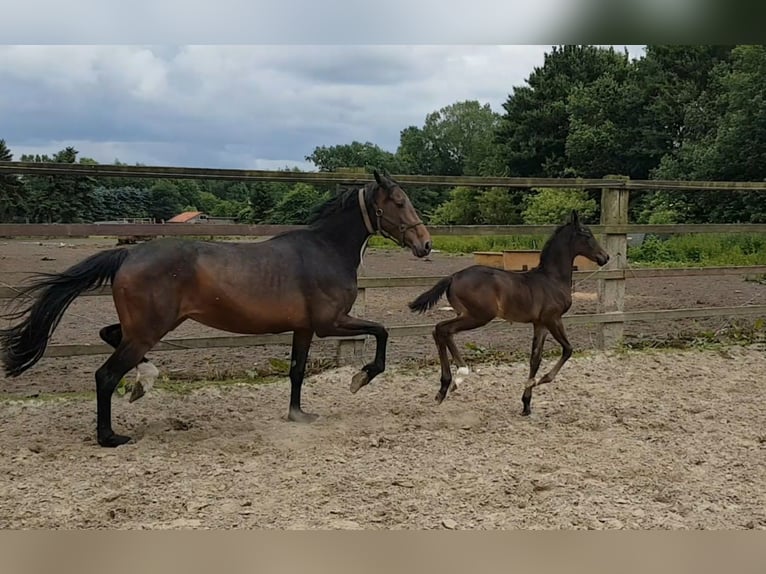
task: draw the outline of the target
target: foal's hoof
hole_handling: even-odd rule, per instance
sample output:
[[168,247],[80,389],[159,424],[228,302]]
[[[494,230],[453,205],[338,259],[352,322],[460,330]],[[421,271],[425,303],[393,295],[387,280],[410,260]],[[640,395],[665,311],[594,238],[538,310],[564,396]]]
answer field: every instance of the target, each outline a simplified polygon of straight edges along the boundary
[[369,374],[365,371],[361,371],[354,375],[351,382],[350,386],[350,390],[353,395],[360,389],[370,383],[370,379]]
[[131,436],[120,435],[116,434],[112,434],[107,436],[98,438],[98,442],[100,446],[110,448],[114,448],[119,446],[125,444],[131,440]]
[[530,399],[526,399],[522,398],[523,407],[521,415],[524,416],[529,416],[531,413],[531,397]]
[[139,399],[145,395],[144,385],[140,382],[135,382],[132,388],[131,394],[129,398],[129,404]]
[[435,400],[437,404],[437,405],[441,404],[446,397],[446,394],[441,391],[440,391],[436,393]]
[[315,421],[319,418],[318,414],[309,413],[305,412],[300,409],[290,409],[288,416],[288,420],[293,422],[304,423],[311,423]]

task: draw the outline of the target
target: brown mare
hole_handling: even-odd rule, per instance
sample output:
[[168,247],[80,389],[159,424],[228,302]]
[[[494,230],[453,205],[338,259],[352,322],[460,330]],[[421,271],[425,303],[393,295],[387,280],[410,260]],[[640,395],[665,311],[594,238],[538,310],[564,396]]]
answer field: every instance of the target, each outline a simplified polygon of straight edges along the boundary
[[[376,340],[375,358],[353,377],[350,390],[353,394],[385,370],[387,331],[382,324],[353,317],[348,314],[357,296],[357,271],[367,239],[377,232],[403,246],[409,246],[416,257],[425,257],[431,250],[431,238],[405,192],[396,181],[375,171],[374,180],[361,189],[344,192],[324,203],[307,228],[287,232],[260,243],[228,243],[159,239],[133,247],[111,249],[92,256],[61,273],[38,276],[22,294],[36,297],[29,306],[8,315],[11,320],[23,318],[18,324],[0,332],[3,365],[7,376],[16,377],[38,362],[67,307],[83,292],[110,281],[119,323],[102,328],[99,335],[116,350],[95,373],[97,394],[97,443],[111,448],[126,443],[131,437],[114,434],[111,419],[111,398],[121,378],[133,368],[151,384],[158,373],[145,356],[162,337],[188,319],[229,332],[252,334],[293,332],[290,373],[291,388],[288,415],[290,421],[310,422],[318,416],[301,410],[301,391],[309,349],[313,337],[373,335]],[[143,384],[136,384],[131,401],[143,395]]]
[[[571,306],[573,262],[576,256],[582,255],[602,266],[608,262],[609,256],[599,244],[590,230],[579,222],[578,214],[573,210],[570,220],[557,228],[542,249],[539,266],[526,272],[516,272],[478,265],[468,267],[440,280],[434,287],[422,294],[409,304],[411,310],[422,313],[434,306],[445,292],[458,317],[437,323],[433,332],[441,365],[441,386],[435,399],[439,404],[446,398],[448,391],[454,389],[448,355],[448,349],[459,368],[457,373],[466,374],[468,369],[453,340],[454,333],[478,328],[499,317],[509,322],[532,323],[534,328],[529,376],[522,398],[523,415],[530,415],[532,390],[535,386],[552,382],[566,361],[571,357],[572,347],[567,338],[561,317]],[[535,383],[535,377],[540,366],[545,339],[549,331],[562,348],[562,355],[554,367]]]

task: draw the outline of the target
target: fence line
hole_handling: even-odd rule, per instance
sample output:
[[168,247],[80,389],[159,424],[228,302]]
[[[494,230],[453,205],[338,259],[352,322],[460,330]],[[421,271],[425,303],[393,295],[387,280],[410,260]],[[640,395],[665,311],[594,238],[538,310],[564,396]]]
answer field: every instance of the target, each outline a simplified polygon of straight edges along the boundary
[[[0,161],[0,174],[77,176],[158,179],[162,178],[185,179],[202,179],[323,184],[363,184],[373,180],[373,175],[356,171],[312,172],[204,168],[165,166],[140,166],[97,164],[74,164],[10,161]],[[766,182],[713,181],[647,180],[632,180],[625,178],[541,178],[425,175],[395,174],[394,178],[402,184],[424,186],[510,187],[516,188],[551,187],[643,190],[652,189],[663,189],[685,191],[719,190],[724,191],[766,191]]]
[[[565,325],[610,324],[622,324],[628,322],[655,321],[693,318],[766,316],[766,305],[748,305],[739,307],[715,307],[607,313],[567,315],[563,318]],[[226,336],[214,337],[166,339],[157,344],[152,351],[170,351],[274,345],[291,345],[291,333],[279,334]],[[104,344],[57,344],[48,346],[44,357],[65,357],[110,354],[114,348]],[[433,324],[387,326],[390,337],[426,336],[432,334]],[[495,329],[512,328],[528,328],[528,324],[510,324],[500,319],[494,319],[485,328]],[[361,336],[348,338],[329,337],[320,340],[336,341],[343,343],[352,344],[370,339],[370,337]]]
[[[747,305],[738,307],[712,307],[666,310],[604,312],[589,314],[565,315],[564,320],[567,325],[597,324],[619,328],[625,322],[650,322],[663,320],[719,317],[753,317],[766,316],[766,305]],[[588,271],[578,271],[574,273],[574,279],[620,279],[666,277],[733,275],[742,275],[766,273],[766,266],[733,266],[728,267],[694,268],[649,268]],[[287,345],[291,344],[291,333],[275,334],[166,339],[155,345],[153,351],[167,351],[212,348],[258,346],[278,344]],[[430,287],[442,276],[417,276],[413,277],[363,277],[359,279],[359,296],[357,300],[357,310],[361,316],[366,313],[366,289],[382,288]],[[108,354],[113,349],[105,344],[58,344],[49,346],[45,357],[63,357]],[[390,337],[431,335],[432,324],[388,326]],[[357,358],[364,349],[364,343],[370,337],[330,338],[325,340],[338,341],[339,359],[345,348],[353,348],[353,353]],[[23,286],[0,286],[0,299],[14,298],[21,290]],[[111,296],[111,286],[102,287],[83,293],[81,297]],[[505,321],[495,320],[488,326],[494,329],[509,325]],[[525,327],[515,324],[511,327]]]
[[[206,224],[161,223],[157,224],[0,224],[0,237],[42,237],[57,238],[80,237],[121,237],[132,236],[155,237],[161,236],[198,237],[254,237],[267,238],[288,231],[303,229],[304,225],[238,224]],[[597,224],[589,226],[595,234],[639,234],[736,233],[766,233],[766,224]],[[499,236],[548,235],[556,228],[551,225],[434,225],[428,227],[431,236]]]
[[[699,267],[651,268],[636,268],[590,271],[574,271],[573,276],[574,280],[622,279],[654,278],[661,277],[720,276],[734,275],[753,276],[766,273],[766,265],[760,266],[733,266]],[[360,292],[368,289],[385,288],[430,287],[444,277],[441,275],[427,276],[371,277],[359,277],[358,282],[358,288]],[[15,297],[23,289],[23,285],[16,286],[0,284],[0,299],[9,299]],[[79,297],[104,296],[110,296],[112,292],[110,285],[105,285],[90,291],[85,292]]]

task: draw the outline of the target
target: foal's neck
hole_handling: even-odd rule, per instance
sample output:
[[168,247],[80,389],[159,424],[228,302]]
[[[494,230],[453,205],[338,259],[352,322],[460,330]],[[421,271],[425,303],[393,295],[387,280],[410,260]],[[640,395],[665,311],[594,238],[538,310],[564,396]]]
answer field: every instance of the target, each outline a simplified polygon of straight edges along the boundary
[[572,283],[575,254],[570,242],[560,241],[556,241],[549,246],[541,255],[539,270],[547,276],[569,289]]

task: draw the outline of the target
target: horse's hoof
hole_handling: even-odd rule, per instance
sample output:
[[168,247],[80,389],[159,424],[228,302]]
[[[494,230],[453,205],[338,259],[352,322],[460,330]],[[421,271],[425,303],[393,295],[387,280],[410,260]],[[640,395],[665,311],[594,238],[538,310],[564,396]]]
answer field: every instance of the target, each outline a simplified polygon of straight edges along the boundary
[[308,413],[303,411],[299,409],[293,409],[289,411],[288,418],[289,421],[301,423],[311,423],[315,421],[319,418],[319,414]]
[[108,448],[114,448],[119,446],[125,444],[131,440],[131,436],[119,435],[114,433],[110,435],[105,437],[99,437],[98,442],[100,446]]
[[351,382],[350,387],[350,391],[353,395],[361,388],[365,386],[369,383],[370,379],[369,374],[365,371],[361,371],[354,375]]
[[129,398],[129,404],[141,398],[146,394],[142,383],[137,381],[133,385],[131,394]]
[[435,399],[437,405],[440,405],[446,397],[445,393],[444,395],[441,391],[436,394]]

